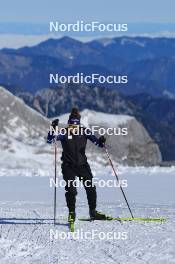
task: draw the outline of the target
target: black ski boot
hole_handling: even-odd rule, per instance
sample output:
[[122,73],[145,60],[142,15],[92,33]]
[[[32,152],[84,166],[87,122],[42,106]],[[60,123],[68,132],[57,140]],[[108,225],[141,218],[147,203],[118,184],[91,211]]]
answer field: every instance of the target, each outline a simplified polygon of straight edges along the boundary
[[68,221],[70,223],[74,223],[75,221],[76,216],[75,212],[69,212]]
[[106,215],[102,213],[97,211],[94,209],[95,210],[90,210],[89,212],[91,221],[92,220],[107,220],[107,216]]

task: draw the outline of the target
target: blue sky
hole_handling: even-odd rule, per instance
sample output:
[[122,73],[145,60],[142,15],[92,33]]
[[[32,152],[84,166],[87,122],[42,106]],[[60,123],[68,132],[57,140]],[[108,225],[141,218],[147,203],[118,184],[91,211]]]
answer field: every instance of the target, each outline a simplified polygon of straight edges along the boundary
[[86,21],[91,20],[100,20],[105,22],[112,21],[116,21],[125,23],[128,22],[150,22],[171,23],[175,22],[175,17],[174,13],[175,7],[175,0],[119,0],[90,0],[86,1],[82,0],[38,0],[0,0],[0,22],[23,22],[42,23],[47,22],[51,20],[61,20],[67,22],[72,22],[78,19],[82,19]]
[[[175,7],[175,0],[110,0],[58,0],[0,0],[0,48],[7,47],[12,47],[16,48],[26,45],[33,45],[54,36],[49,35],[49,21],[57,21],[61,23],[74,23],[78,20],[83,20],[84,22],[97,21],[103,23],[128,23],[128,35],[139,35],[175,37],[175,17],[174,13]],[[68,36],[80,39],[84,41],[94,38],[105,37],[114,37],[118,36],[118,32],[116,35],[109,34],[105,35],[102,33],[90,34],[92,33],[67,33]],[[60,35],[56,35],[56,37],[62,37],[64,33]]]

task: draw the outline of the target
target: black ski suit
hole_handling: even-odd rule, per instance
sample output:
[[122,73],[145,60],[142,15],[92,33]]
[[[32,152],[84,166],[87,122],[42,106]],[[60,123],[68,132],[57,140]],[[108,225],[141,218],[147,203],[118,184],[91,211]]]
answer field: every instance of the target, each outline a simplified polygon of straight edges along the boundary
[[[86,144],[88,139],[100,147],[103,147],[103,144],[89,131],[88,136],[85,132],[80,135],[71,134],[71,139],[68,138],[68,132],[64,135],[58,135],[55,140],[60,140],[62,145],[63,150],[62,155],[62,168],[63,178],[66,182],[66,186],[65,188],[66,192],[65,195],[68,208],[70,212],[75,212],[75,207],[77,191],[74,182],[77,175],[83,183],[87,196],[89,208],[90,210],[94,210],[96,207],[96,203],[97,197],[96,192],[96,188],[92,182],[93,176],[85,154]],[[47,142],[52,143],[54,136],[49,133]],[[82,129],[85,131],[85,128]]]

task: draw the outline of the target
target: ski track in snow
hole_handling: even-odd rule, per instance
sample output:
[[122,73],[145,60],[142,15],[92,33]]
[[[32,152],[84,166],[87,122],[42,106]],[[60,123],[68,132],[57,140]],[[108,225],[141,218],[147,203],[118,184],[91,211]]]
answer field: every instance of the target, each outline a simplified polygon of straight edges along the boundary
[[[168,221],[161,223],[127,222],[121,223],[116,221],[100,222],[84,222],[76,221],[76,230],[90,231],[93,229],[105,232],[127,232],[128,239],[124,240],[88,240],[82,239],[77,240],[73,238],[69,239],[50,239],[50,229],[57,230],[60,232],[69,232],[66,219],[63,218],[67,215],[67,209],[63,206],[59,206],[57,214],[59,216],[57,220],[58,223],[54,228],[53,223],[53,208],[49,204],[30,202],[1,202],[0,207],[0,264],[54,264],[59,263],[68,264],[88,264],[105,263],[128,264],[132,263],[139,264],[171,264],[175,263],[175,222],[174,218],[175,208],[168,206],[160,206],[135,204],[133,214],[138,217],[151,217],[168,216]],[[116,203],[107,207],[104,203],[99,209],[110,215],[116,216]],[[77,210],[78,217],[87,217],[87,208],[83,203]],[[121,216],[129,217],[129,214],[126,207],[118,203],[117,207],[120,207]]]

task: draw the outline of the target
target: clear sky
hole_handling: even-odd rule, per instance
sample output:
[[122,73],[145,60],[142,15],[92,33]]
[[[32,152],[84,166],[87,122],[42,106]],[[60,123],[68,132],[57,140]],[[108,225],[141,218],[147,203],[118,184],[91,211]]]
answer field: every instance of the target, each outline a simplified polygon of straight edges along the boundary
[[[60,23],[75,23],[79,20],[83,20],[85,22],[90,22],[97,21],[101,23],[117,23],[128,24],[128,35],[137,35],[158,36],[175,37],[175,0],[86,0],[0,0],[0,48],[8,47],[11,48],[16,48],[27,45],[34,45],[53,36],[49,35],[49,21],[57,21]],[[76,32],[64,33],[60,33],[55,35],[57,37],[61,37],[65,35],[85,41],[93,38],[106,37],[115,37],[119,36],[119,33],[113,34],[115,33],[98,32],[94,33],[88,32],[82,33]],[[122,34],[126,35],[126,31]]]
[[81,19],[85,21],[96,20],[100,20],[106,22],[111,21],[115,21],[124,23],[135,22],[150,22],[171,23],[175,22],[175,0],[113,0],[41,0],[0,0],[0,22],[21,22],[46,23],[51,20],[57,20],[65,22],[72,22]]

